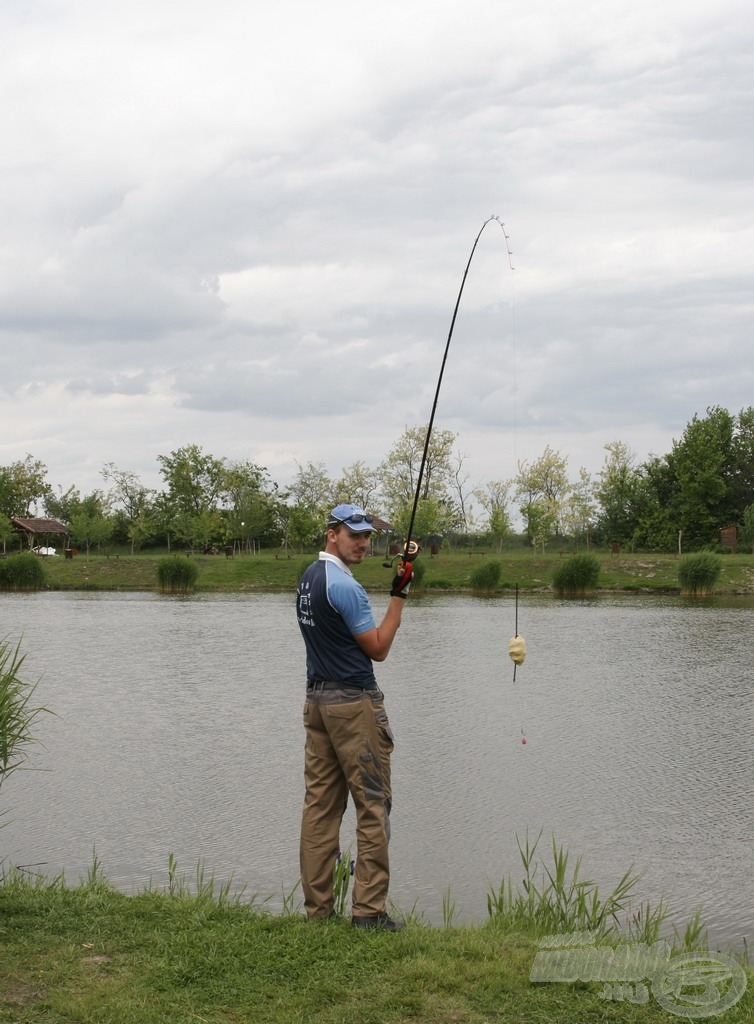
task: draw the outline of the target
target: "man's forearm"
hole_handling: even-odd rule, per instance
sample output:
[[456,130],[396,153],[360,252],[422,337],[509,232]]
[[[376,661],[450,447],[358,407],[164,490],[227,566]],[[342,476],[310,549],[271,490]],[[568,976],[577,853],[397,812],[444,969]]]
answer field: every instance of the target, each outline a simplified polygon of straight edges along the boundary
[[355,638],[359,645],[373,661],[384,661],[389,652],[401,622],[402,613],[406,602],[403,598],[392,596],[382,621],[376,628],[365,633],[357,635]]

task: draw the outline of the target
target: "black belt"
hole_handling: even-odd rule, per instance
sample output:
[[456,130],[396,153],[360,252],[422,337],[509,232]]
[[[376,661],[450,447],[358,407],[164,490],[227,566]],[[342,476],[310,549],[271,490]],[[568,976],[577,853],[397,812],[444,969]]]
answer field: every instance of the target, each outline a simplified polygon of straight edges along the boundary
[[345,682],[325,680],[327,681],[307,681],[307,692],[317,692],[322,690],[345,689],[354,689],[366,692],[365,688],[356,684],[350,684]]

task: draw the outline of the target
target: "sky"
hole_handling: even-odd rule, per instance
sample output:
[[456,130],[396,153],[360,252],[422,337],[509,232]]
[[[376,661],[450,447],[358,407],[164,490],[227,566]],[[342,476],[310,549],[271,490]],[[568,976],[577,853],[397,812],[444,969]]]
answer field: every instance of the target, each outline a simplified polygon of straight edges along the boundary
[[284,486],[306,462],[321,462],[334,477],[358,459],[377,466],[406,427],[427,423],[456,299],[475,238],[488,218],[469,269],[438,404],[436,428],[454,431],[471,484],[506,479],[549,447],[567,457],[569,473],[600,471],[607,443],[621,439],[640,460],[667,453],[691,418],[718,404],[735,413],[754,403],[752,336],[754,225],[754,7],[742,0],[584,0],[573,6],[554,0],[384,0],[380,3],[232,0],[3,0],[0,17],[0,466],[31,455],[45,462],[53,487],[103,488],[103,464],[138,473],[149,487],[162,487],[157,457],[194,443],[216,458],[251,459]]

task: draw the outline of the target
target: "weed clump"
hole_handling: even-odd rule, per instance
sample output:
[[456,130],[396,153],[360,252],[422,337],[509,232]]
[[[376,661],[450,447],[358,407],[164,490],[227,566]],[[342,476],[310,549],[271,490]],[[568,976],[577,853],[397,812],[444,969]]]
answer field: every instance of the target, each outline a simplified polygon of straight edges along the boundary
[[163,558],[158,562],[157,569],[158,583],[161,591],[168,593],[190,593],[194,591],[199,573],[198,567],[194,561],[186,557],[176,555]]
[[682,594],[689,596],[710,596],[722,569],[722,559],[711,551],[703,551],[683,556],[680,560],[678,567],[678,575]]
[[579,554],[568,558],[556,567],[552,577],[554,590],[559,596],[572,597],[582,597],[591,595],[596,588],[601,569],[598,558],[591,554]]
[[473,591],[477,593],[490,593],[494,592],[499,583],[502,570],[502,564],[498,561],[481,562],[471,573],[471,586]]
[[30,552],[26,552],[0,559],[0,590],[14,591],[37,590],[44,586],[46,582],[46,574],[41,558]]

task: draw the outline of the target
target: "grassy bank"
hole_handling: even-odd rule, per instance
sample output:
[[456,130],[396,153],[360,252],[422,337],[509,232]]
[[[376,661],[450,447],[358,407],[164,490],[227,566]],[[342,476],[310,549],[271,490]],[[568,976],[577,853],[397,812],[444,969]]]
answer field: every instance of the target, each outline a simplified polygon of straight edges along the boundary
[[[505,593],[518,585],[523,591],[550,591],[553,573],[564,557],[558,552],[542,555],[524,549],[497,554],[489,552],[443,552],[435,557],[425,553],[420,556],[426,567],[422,588],[428,592],[471,591],[472,574],[482,561],[497,560],[502,566],[496,592]],[[59,590],[157,590],[157,564],[166,552],[143,554],[79,555],[69,560],[58,557],[44,559],[49,588]],[[315,557],[315,553],[276,557],[274,551],[233,557],[202,555],[191,556],[199,569],[197,591],[202,592],[291,591],[303,566]],[[653,593],[679,593],[678,557],[673,555],[612,555],[607,552],[594,552],[601,563],[597,591]],[[754,555],[739,554],[723,556],[721,575],[715,586],[715,593],[754,594]],[[388,589],[392,573],[383,566],[380,554],[367,558],[355,573],[368,589]]]
[[[117,892],[97,877],[72,889],[58,882],[39,884],[12,878],[0,887],[0,1022],[7,1024],[287,1024],[451,1024],[587,1024],[601,1020],[621,1024],[650,1024],[675,1020],[650,997],[647,1002],[605,1001],[602,982],[532,983],[529,978],[538,946],[535,938],[497,926],[430,928],[411,922],[402,934],[355,932],[344,919],[311,924],[298,915],[271,917],[253,905],[211,895],[148,891],[130,896]],[[754,1008],[754,979],[749,969],[747,992],[720,1019],[727,1024],[750,1022]]]

